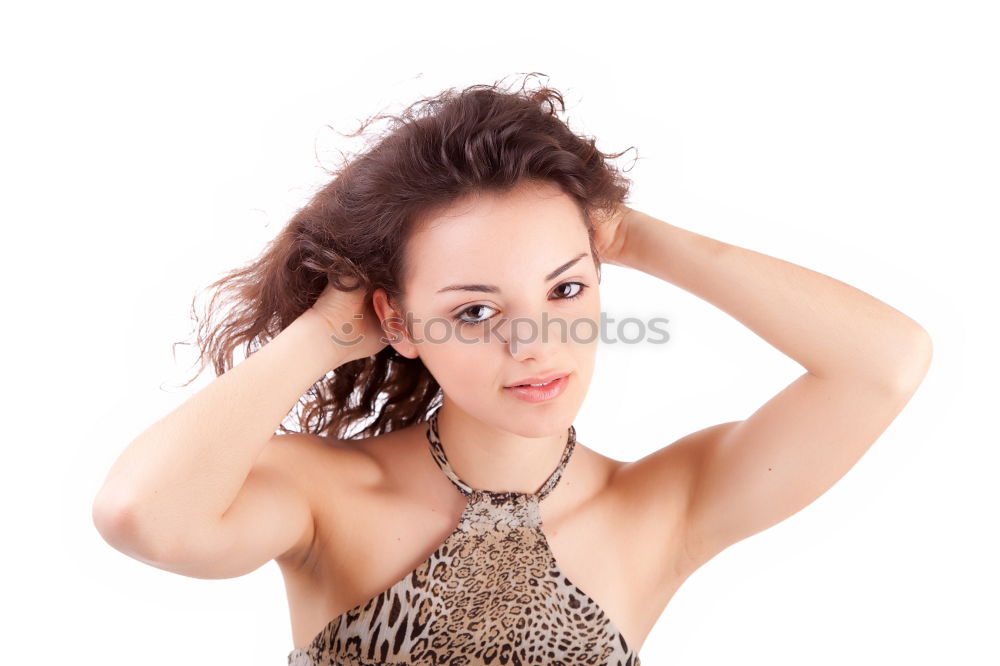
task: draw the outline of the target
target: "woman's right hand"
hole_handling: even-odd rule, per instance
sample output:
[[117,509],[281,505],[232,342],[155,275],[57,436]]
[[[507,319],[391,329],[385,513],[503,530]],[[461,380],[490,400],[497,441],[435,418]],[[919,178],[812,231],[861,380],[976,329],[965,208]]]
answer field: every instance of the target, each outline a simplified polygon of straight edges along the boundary
[[387,346],[387,342],[382,339],[387,337],[369,299],[365,299],[365,291],[362,287],[351,291],[338,290],[329,282],[316,301],[305,313],[321,317],[327,323],[330,335],[330,343],[340,346],[344,362],[365,358],[374,355]]

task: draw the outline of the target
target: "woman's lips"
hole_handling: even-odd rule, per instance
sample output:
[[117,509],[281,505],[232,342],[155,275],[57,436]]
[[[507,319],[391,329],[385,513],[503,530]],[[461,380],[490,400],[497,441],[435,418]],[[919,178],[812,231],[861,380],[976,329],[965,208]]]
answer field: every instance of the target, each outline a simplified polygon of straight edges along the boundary
[[563,393],[568,381],[570,374],[566,375],[554,380],[545,385],[537,387],[531,386],[519,386],[505,387],[504,391],[509,391],[516,397],[527,402],[535,403],[547,401],[552,399]]

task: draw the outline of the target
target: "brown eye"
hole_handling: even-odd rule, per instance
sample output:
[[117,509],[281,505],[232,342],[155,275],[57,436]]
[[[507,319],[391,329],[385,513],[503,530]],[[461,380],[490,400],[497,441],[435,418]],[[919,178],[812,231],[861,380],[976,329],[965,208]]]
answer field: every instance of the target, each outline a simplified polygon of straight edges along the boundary
[[558,286],[557,290],[563,287],[575,285],[578,285],[579,287],[578,291],[570,295],[563,296],[563,300],[568,300],[576,298],[580,296],[587,287],[588,286],[580,282],[566,282]]
[[459,313],[454,319],[464,325],[473,325],[471,326],[479,325],[486,321],[486,318],[482,319],[477,319],[473,321],[469,321],[462,316],[467,313],[479,308],[494,309],[482,304],[478,304],[469,307]]

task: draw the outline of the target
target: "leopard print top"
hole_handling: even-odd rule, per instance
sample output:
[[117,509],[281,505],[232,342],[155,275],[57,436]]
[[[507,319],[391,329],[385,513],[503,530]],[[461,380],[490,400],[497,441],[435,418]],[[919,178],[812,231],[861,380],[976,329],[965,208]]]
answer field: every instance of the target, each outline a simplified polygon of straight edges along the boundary
[[561,572],[542,531],[539,502],[555,487],[575,447],[575,428],[571,425],[562,459],[539,490],[531,494],[472,489],[453,472],[436,431],[439,407],[430,415],[427,436],[432,456],[446,476],[469,500],[456,528],[422,564],[380,594],[333,619],[309,644],[288,654],[288,666],[460,666],[546,664],[560,666],[581,665],[640,666],[639,658],[600,606]]

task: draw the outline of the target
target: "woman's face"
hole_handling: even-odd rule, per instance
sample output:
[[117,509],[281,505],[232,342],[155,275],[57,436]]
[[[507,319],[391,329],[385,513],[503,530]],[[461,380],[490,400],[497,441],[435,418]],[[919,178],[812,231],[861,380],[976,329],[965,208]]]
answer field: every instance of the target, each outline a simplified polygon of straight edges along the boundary
[[[409,339],[392,345],[407,357],[419,356],[445,392],[447,400],[481,420],[528,437],[545,436],[571,424],[582,403],[593,372],[596,349],[599,340],[600,302],[597,272],[581,212],[574,200],[550,183],[525,182],[506,195],[484,194],[457,202],[442,213],[426,221],[412,237],[406,251],[410,273],[405,286],[407,312],[391,311],[375,305],[380,317],[394,316],[407,322]],[[525,402],[505,387],[533,377],[542,377],[569,372],[562,394],[542,402]]]

